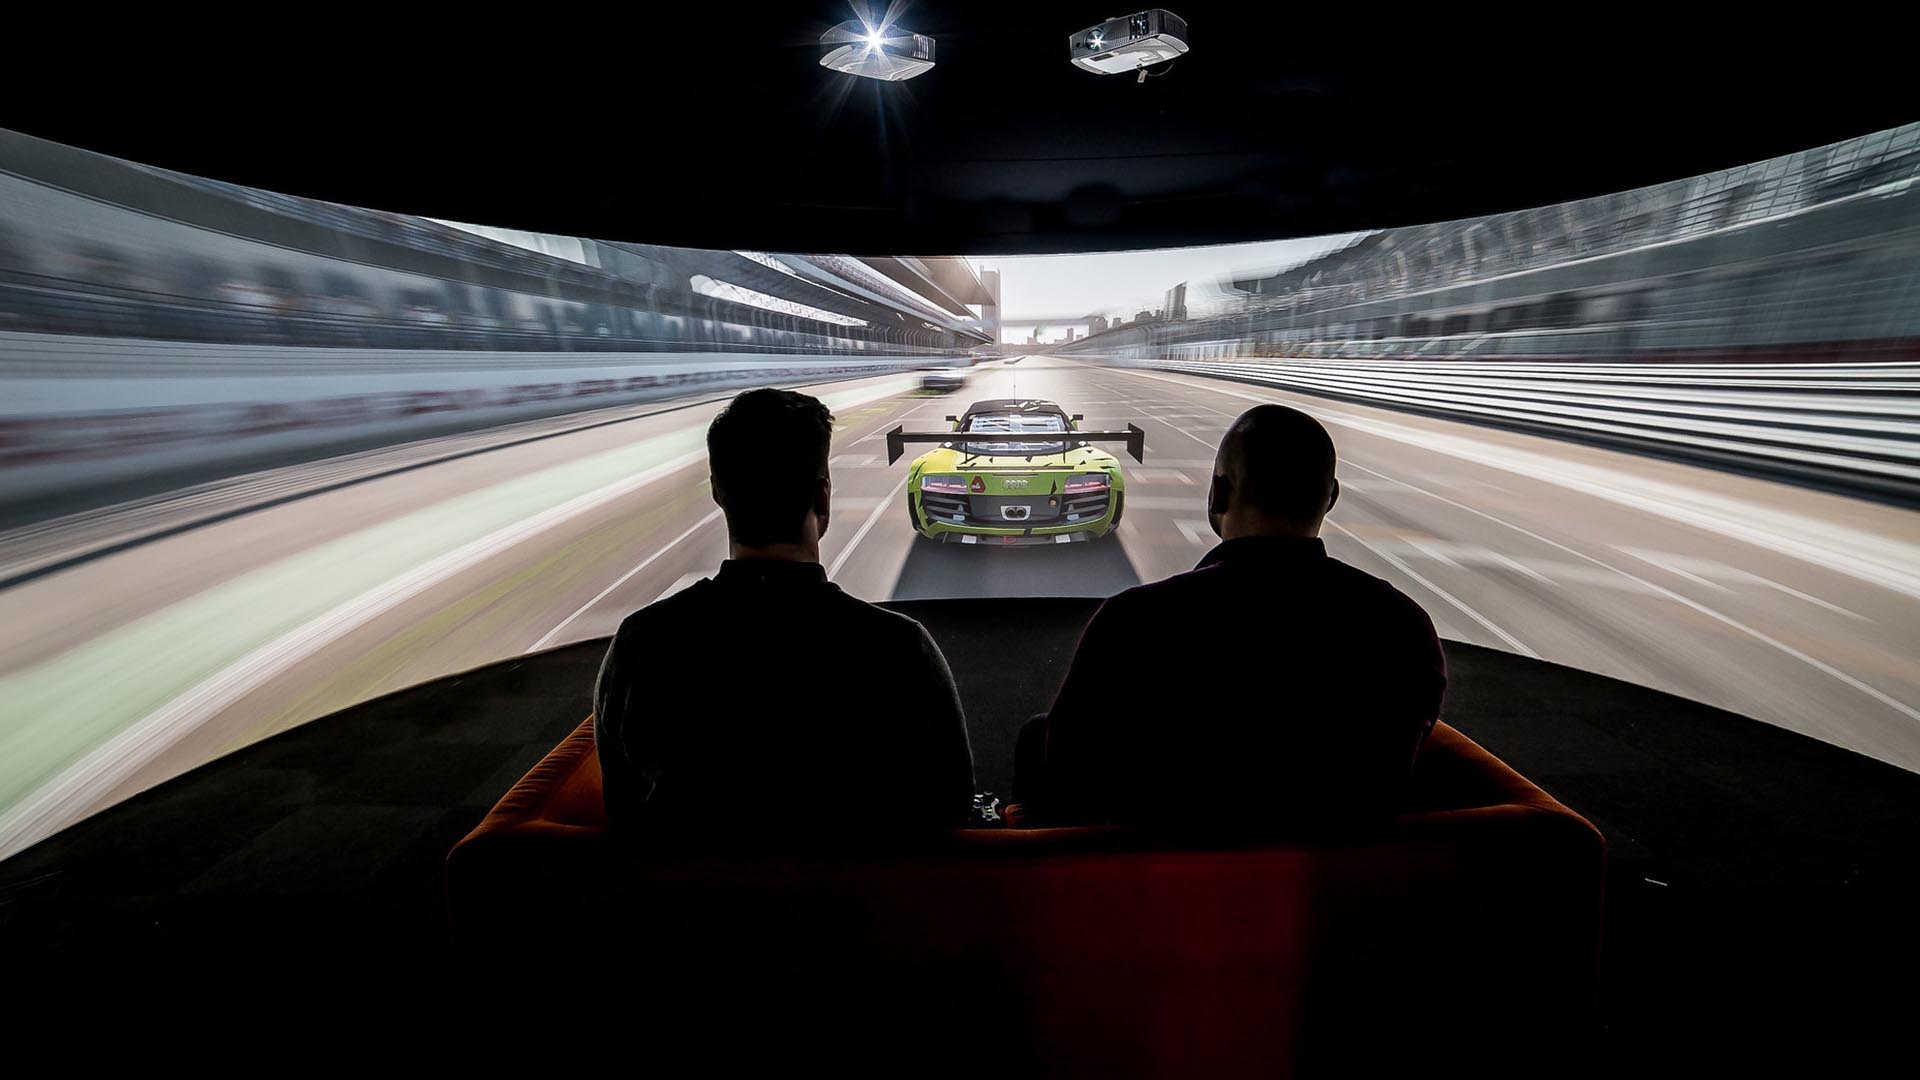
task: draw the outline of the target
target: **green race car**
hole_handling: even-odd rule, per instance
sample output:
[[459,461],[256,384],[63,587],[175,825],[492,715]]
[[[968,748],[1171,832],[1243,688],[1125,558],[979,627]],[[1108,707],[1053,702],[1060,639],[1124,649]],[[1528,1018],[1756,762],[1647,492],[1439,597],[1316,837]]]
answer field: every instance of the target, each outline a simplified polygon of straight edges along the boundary
[[1063,544],[1109,536],[1120,521],[1124,505],[1124,482],[1119,458],[1092,445],[1096,442],[1124,441],[1135,460],[1144,460],[1144,432],[1131,423],[1124,432],[1093,432],[1080,430],[1080,415],[1069,415],[1053,401],[994,399],[973,403],[961,417],[948,416],[949,432],[909,433],[898,427],[887,434],[889,464],[899,459],[907,443],[939,443],[912,463],[907,482],[907,508],[915,529],[924,537],[945,542],[1003,545]]

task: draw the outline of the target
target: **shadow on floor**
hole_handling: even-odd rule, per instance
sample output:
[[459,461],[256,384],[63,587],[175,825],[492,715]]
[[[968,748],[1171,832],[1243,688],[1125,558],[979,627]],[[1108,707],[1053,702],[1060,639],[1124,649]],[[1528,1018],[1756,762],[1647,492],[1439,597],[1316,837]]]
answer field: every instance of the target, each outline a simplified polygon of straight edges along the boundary
[[940,599],[962,597],[1104,597],[1141,583],[1115,536],[1097,540],[1041,546],[1002,547],[985,538],[980,544],[942,543],[916,537],[893,592],[894,600]]

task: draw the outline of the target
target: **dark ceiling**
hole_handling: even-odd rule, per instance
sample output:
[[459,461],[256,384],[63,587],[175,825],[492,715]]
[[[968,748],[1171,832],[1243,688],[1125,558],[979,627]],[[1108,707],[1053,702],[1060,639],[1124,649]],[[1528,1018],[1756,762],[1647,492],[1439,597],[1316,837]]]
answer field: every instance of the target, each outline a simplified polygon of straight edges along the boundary
[[937,67],[904,84],[860,80],[818,67],[818,34],[851,14],[846,3],[793,0],[779,4],[638,5],[608,16],[474,8],[454,26],[274,12],[252,46],[235,23],[157,29],[79,51],[53,50],[0,76],[0,125],[136,160],[294,193],[426,215],[613,239],[695,246],[884,253],[1079,251],[1297,236],[1466,216],[1612,191],[1764,158],[1920,119],[1902,35],[1853,26],[1829,39],[1802,17],[1770,39],[1734,36],[1766,18],[1759,7],[1691,22],[1669,12],[1641,17],[1566,9],[1419,21],[1375,4],[1308,16],[1288,4],[1173,3],[1190,24],[1192,52],[1146,83],[1078,71],[1066,62],[1067,33],[1130,10],[1104,0],[1073,3],[917,2],[897,21],[938,40]]

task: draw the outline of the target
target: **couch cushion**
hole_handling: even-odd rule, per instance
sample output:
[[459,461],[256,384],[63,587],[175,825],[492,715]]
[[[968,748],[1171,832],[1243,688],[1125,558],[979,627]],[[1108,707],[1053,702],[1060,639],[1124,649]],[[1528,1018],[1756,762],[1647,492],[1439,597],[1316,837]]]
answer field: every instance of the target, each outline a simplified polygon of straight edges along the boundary
[[[586,842],[607,834],[608,821],[600,790],[601,776],[593,735],[593,717],[589,717],[504,795],[480,824],[454,848],[453,858],[464,858],[471,847],[531,837]],[[1572,812],[1454,728],[1437,722],[1421,753],[1408,788],[1406,810],[1396,819],[1396,827],[1415,829],[1446,826],[1447,814],[1470,811],[1486,812],[1502,808],[1570,816]],[[1067,830],[1022,830],[1060,838]],[[968,836],[970,842],[1021,843]],[[1006,830],[981,830],[997,835]]]
[[672,853],[624,846],[606,831],[589,720],[521,781],[449,856],[448,891],[457,951],[477,977],[519,975],[538,986],[576,970],[645,973],[630,989],[662,1038],[719,1017],[800,1018],[822,1038],[861,1017],[844,1035],[869,1040],[875,1027],[949,1041],[960,1023],[981,1064],[1047,1061],[1067,1072],[1112,1075],[1266,1074],[1281,1066],[1352,1068],[1394,1059],[1447,1060],[1432,1044],[1477,1027],[1511,1054],[1585,1035],[1592,1019],[1604,850],[1594,828],[1456,731],[1440,724],[1421,755],[1406,814],[1366,837],[1211,845],[1112,827],[958,830],[914,851],[825,854]]

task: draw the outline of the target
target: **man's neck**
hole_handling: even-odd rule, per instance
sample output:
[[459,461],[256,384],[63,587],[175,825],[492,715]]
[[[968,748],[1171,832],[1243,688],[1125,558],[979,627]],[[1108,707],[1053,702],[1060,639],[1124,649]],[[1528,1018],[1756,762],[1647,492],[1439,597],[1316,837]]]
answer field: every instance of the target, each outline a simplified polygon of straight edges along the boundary
[[757,546],[752,546],[730,541],[729,546],[729,558],[735,560],[771,561],[818,564],[820,560],[818,542],[781,543]]
[[1238,520],[1230,518],[1222,521],[1221,538],[1227,540],[1258,538],[1312,539],[1318,537],[1320,523],[1316,521],[1310,524],[1290,523],[1268,519]]

